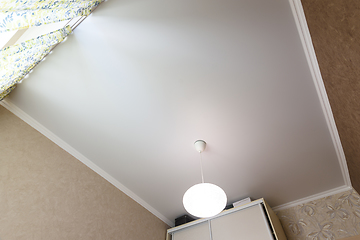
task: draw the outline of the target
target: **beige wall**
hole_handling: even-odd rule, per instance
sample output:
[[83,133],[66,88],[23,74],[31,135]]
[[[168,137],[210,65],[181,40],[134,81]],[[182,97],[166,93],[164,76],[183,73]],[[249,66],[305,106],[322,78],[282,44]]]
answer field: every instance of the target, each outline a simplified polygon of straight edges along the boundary
[[350,190],[345,192],[326,197],[277,212],[277,214],[282,224],[288,240],[313,240],[328,239],[335,240],[358,235],[360,231],[360,195],[354,190]]
[[352,184],[355,189],[360,193],[360,126],[359,122],[360,116],[360,86],[359,82],[360,68],[360,46],[359,42],[360,36],[360,0],[301,0],[303,6],[319,66],[334,117],[345,155]]
[[111,239],[124,239],[129,240],[133,239],[160,240],[165,239],[165,234],[168,226],[152,214],[90,169],[4,108],[0,106],[0,131],[1,135],[0,152],[0,240],[42,239],[47,240],[65,239],[69,240],[92,239],[106,240]]

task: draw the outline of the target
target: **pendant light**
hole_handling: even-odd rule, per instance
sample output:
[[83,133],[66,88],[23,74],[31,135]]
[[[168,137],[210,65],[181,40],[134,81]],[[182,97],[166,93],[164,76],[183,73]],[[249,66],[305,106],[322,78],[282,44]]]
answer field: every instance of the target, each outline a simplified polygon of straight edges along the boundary
[[186,191],[183,197],[183,204],[187,212],[196,217],[205,218],[217,215],[219,213],[225,208],[227,202],[227,198],[225,192],[221,188],[216,185],[209,183],[205,183],[204,181],[202,165],[202,158],[201,154],[206,147],[206,142],[202,140],[197,140],[194,144],[196,149],[200,154],[200,161],[202,182],[191,187]]

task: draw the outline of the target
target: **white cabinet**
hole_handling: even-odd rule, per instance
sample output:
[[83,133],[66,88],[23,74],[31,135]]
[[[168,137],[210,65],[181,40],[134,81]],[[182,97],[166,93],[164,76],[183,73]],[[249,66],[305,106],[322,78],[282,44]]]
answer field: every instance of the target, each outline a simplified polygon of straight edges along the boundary
[[210,218],[197,220],[168,230],[167,240],[177,240],[286,240],[286,238],[280,223],[276,215],[266,203],[263,199],[260,199],[236,208],[224,211],[218,215]]
[[213,240],[234,240],[238,239],[255,240],[274,240],[273,236],[261,205],[258,204],[242,210],[234,212],[230,214],[210,220],[211,226],[212,236]]
[[209,228],[209,224],[207,221],[191,226],[190,226],[187,228],[182,229],[173,233],[173,235],[172,240],[211,240]]

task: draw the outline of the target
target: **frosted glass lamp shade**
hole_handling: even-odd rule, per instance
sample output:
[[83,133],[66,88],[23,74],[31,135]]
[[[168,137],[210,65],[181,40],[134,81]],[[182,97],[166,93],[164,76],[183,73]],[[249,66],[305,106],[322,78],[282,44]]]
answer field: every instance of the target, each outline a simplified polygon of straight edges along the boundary
[[193,186],[186,191],[183,197],[183,204],[187,212],[196,217],[205,218],[217,215],[219,213],[225,208],[227,202],[227,198],[225,192],[219,187],[213,184],[209,183],[201,183]]

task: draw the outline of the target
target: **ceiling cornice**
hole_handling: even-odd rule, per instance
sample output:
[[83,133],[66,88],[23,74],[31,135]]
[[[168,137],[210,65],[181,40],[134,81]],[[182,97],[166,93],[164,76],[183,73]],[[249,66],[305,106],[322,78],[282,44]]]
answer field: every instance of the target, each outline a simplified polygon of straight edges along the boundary
[[306,21],[305,14],[300,0],[289,0],[293,14],[297,27],[304,50],[316,89],[321,105],[331,136],[337,155],[338,159],[341,169],[344,180],[346,186],[351,187],[351,182],[347,164],[344,152],[331,108],[327,93],[325,87],[320,70],[313,45],[307,22]]
[[70,154],[83,163],[117,188],[138,203],[157,217],[170,226],[174,226],[174,222],[170,220],[164,216],[154,208],[133,192],[121,183],[98,166],[91,161],[86,157],[60,138],[37,121],[31,117],[19,108],[8,99],[6,99],[2,101],[1,100],[0,105],[1,105],[18,117],[35,129]]

